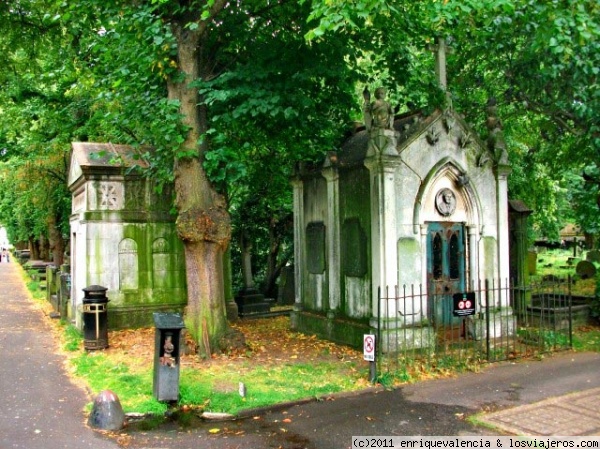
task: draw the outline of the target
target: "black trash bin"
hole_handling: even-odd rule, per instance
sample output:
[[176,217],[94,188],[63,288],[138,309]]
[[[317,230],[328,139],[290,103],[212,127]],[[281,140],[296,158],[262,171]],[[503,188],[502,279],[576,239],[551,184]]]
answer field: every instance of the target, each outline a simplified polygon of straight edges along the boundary
[[92,285],[83,289],[84,293],[83,306],[84,349],[91,350],[103,349],[108,347],[107,304],[109,301],[106,295],[107,288],[97,285]]

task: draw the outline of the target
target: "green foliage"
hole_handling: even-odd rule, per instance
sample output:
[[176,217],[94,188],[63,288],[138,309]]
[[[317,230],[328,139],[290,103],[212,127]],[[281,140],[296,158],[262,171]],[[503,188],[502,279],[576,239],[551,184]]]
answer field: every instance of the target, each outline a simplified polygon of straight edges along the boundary
[[111,360],[101,353],[94,353],[82,352],[81,354],[71,359],[75,374],[85,379],[94,393],[98,393],[106,389],[113,391],[118,395],[125,412],[132,411],[140,411],[161,414],[166,410],[166,405],[155,400],[152,395],[152,373],[130,373],[128,366],[121,364],[114,364]]
[[[437,37],[445,37],[453,50],[448,56],[448,79],[453,105],[485,137],[485,102],[495,96],[509,149],[512,173],[509,179],[510,198],[521,199],[535,211],[530,221],[536,234],[554,239],[566,220],[577,222],[586,231],[597,235],[599,221],[597,202],[600,179],[600,97],[597,79],[600,65],[600,7],[595,0],[572,2],[532,2],[528,0],[362,1],[324,0],[276,3],[252,0],[218,9],[212,1],[153,0],[149,2],[32,0],[27,2],[8,0],[0,12],[0,61],[5,69],[0,75],[0,220],[7,228],[12,241],[29,241],[48,236],[49,225],[68,237],[70,194],[65,186],[72,140],[98,140],[132,144],[151,167],[145,174],[166,183],[174,180],[175,161],[200,156],[213,186],[227,198],[234,226],[234,272],[240,273],[238,242],[243,231],[253,243],[257,278],[267,285],[291,256],[291,190],[288,181],[296,161],[319,161],[327,151],[338,149],[352,120],[360,119],[360,90],[385,85],[399,113],[416,107],[426,111],[445,105],[446,97],[436,84],[432,49]],[[198,148],[181,148],[192,123],[184,123],[178,98],[168,98],[167,83],[182,79],[173,24],[180,23],[190,33],[203,34],[200,77],[190,85],[198,89],[206,126],[198,132]]]
[[589,327],[582,328],[574,330],[573,341],[573,349],[577,351],[587,351],[600,352],[600,327]]
[[[311,365],[301,364],[291,364],[281,365],[274,369],[270,367],[256,366],[242,374],[229,372],[218,373],[212,372],[185,371],[182,375],[181,386],[181,402],[190,405],[204,405],[205,410],[217,412],[237,413],[242,410],[260,407],[293,400],[313,397],[318,398],[337,392],[355,389],[357,378],[349,378],[338,373],[339,367],[334,363],[319,362]],[[246,385],[247,391],[245,398],[239,395],[237,386],[240,381]]]
[[594,297],[590,303],[590,315],[594,318],[600,323],[600,270],[596,270],[596,288]]
[[82,346],[83,342],[83,338],[82,334],[77,327],[71,324],[64,322],[60,323],[64,326],[64,340],[63,349],[70,352],[74,352],[80,350]]

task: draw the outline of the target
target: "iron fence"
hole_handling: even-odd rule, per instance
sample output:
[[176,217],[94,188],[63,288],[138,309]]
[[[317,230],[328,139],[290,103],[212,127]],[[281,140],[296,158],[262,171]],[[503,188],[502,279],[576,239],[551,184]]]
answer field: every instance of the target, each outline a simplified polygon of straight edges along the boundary
[[471,285],[467,291],[453,291],[447,287],[428,293],[423,286],[407,286],[379,291],[376,358],[379,373],[394,372],[410,376],[410,370],[429,369],[442,370],[446,368],[522,358],[571,348],[574,317],[585,321],[584,306],[573,303],[571,292],[571,278],[521,286],[495,281],[480,281]]

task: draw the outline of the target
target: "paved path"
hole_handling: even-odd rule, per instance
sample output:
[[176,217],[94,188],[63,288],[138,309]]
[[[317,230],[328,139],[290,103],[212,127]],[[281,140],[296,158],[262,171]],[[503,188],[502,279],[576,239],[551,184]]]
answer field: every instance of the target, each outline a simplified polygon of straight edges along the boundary
[[20,266],[16,263],[2,261],[0,265],[0,346],[1,350],[0,379],[0,449],[82,449],[86,448],[101,449],[118,449],[117,443],[88,428],[85,423],[84,406],[91,401],[85,391],[71,383],[64,370],[64,361],[56,352],[57,347],[43,313],[31,301],[22,279]]
[[596,436],[600,435],[600,388],[597,388],[549,399],[532,404],[489,414],[484,417],[483,421],[500,428],[512,434],[531,436]]

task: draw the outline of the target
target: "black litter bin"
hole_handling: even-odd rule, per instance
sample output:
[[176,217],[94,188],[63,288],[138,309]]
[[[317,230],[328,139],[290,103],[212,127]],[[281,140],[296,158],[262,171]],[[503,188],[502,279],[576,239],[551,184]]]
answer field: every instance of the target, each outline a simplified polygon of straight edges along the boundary
[[89,350],[103,349],[108,347],[107,305],[109,301],[106,295],[107,288],[97,285],[92,285],[83,289],[84,293],[83,306],[84,349]]

